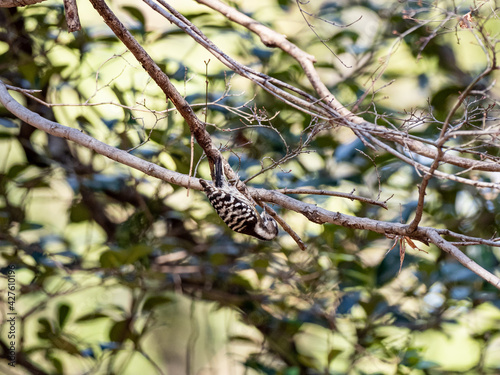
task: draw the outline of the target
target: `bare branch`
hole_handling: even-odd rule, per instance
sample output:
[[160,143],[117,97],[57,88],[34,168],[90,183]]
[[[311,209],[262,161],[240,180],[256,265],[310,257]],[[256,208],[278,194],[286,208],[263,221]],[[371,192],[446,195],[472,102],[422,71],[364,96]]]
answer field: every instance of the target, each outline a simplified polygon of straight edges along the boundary
[[[454,181],[476,187],[477,188],[489,188],[497,190],[500,190],[500,183],[487,182],[478,180],[474,180],[468,179],[451,174],[445,173],[435,169],[434,174],[437,177]],[[430,167],[425,166],[409,157],[406,156],[392,148],[376,138],[368,134],[367,138],[372,142],[381,148],[397,157],[401,160],[410,165],[414,166],[417,170],[422,171],[426,173],[430,173]]]
[[81,26],[78,11],[76,0],[65,0],[63,1],[64,5],[66,18],[67,28],[68,26],[68,32],[72,32],[81,30]]
[[352,200],[357,200],[362,202],[379,206],[385,208],[383,209],[388,209],[386,201],[383,202],[364,197],[357,196],[353,194],[349,193],[344,193],[324,190],[310,189],[306,189],[304,188],[294,189],[285,188],[283,189],[274,190],[283,194],[296,194],[319,195],[323,195],[340,197],[345,198]]
[[0,3],[0,8],[20,7],[25,6],[31,5],[43,2],[44,0],[2,0]]
[[271,215],[294,240],[297,244],[301,250],[307,250],[307,247],[298,234],[290,227],[286,221],[277,214],[270,206],[266,205],[264,205],[264,210]]
[[427,233],[431,242],[441,249],[445,251],[451,255],[467,268],[494,286],[498,289],[500,289],[500,279],[480,266],[461,252],[458,248],[442,238],[435,230],[428,230]]
[[[326,42],[316,31],[313,25],[310,24],[306,17],[306,15],[308,16],[317,18],[326,21],[326,20],[320,18],[310,13],[305,11],[301,6],[301,2],[300,0],[296,0],[296,3],[304,20],[310,29],[316,36],[321,43],[326,47],[331,54],[333,54],[342,65],[347,68],[352,68],[352,66],[347,66]],[[358,21],[362,18],[360,17],[359,19],[353,22],[353,23]],[[334,24],[335,26],[339,27],[339,25]],[[328,22],[332,24],[331,21]]]

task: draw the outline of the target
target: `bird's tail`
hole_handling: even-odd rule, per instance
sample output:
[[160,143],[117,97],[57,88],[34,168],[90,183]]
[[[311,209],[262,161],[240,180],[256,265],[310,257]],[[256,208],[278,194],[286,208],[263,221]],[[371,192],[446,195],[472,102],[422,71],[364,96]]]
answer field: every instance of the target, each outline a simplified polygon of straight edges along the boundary
[[224,176],[223,169],[222,160],[221,156],[218,156],[214,162],[214,181],[215,187],[220,188],[222,188],[224,184]]

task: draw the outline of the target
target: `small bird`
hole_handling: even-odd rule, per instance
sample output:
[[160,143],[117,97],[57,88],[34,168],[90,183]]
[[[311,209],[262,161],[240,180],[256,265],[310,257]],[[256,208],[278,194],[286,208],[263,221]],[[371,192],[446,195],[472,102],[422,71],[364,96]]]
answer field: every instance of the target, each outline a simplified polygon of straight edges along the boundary
[[260,215],[250,200],[234,187],[229,185],[224,176],[221,156],[214,161],[214,184],[212,185],[202,179],[199,180],[211,204],[223,221],[227,224],[229,228],[236,232],[252,236],[261,240],[272,240],[278,235],[278,226],[276,221],[268,214],[264,211]]

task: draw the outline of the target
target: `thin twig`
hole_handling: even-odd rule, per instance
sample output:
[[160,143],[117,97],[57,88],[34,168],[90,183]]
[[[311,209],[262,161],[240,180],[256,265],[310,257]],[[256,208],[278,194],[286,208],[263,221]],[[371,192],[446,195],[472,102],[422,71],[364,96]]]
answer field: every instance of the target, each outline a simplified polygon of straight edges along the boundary
[[263,204],[263,206],[266,212],[270,214],[291,237],[292,237],[299,247],[303,251],[307,249],[307,247],[300,237],[288,224],[284,219],[280,216],[268,205]]
[[364,197],[357,196],[351,193],[344,193],[325,190],[309,189],[301,188],[295,189],[283,188],[285,189],[280,189],[274,190],[283,194],[295,194],[318,195],[334,196],[337,197],[346,198],[352,200],[357,200],[366,203],[379,206],[385,209],[388,209],[386,202],[388,201],[383,202]]
[[73,32],[81,30],[81,27],[76,0],[64,0],[63,2],[65,10],[66,22],[68,28],[68,32]]

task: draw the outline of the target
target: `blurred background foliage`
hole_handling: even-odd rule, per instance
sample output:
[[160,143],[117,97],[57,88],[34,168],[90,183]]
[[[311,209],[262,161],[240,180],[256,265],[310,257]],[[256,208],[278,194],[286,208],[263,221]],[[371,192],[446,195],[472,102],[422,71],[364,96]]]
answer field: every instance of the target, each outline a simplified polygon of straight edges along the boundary
[[[394,242],[377,234],[330,225],[317,226],[294,212],[279,211],[309,246],[303,253],[283,231],[275,242],[261,242],[232,232],[222,224],[203,194],[163,183],[78,146],[37,131],[0,109],[0,268],[5,275],[9,264],[16,267],[18,327],[17,368],[10,368],[0,359],[0,372],[8,374],[345,374],[379,374],[498,373],[500,369],[500,302],[498,291],[439,250],[419,244],[425,252],[409,249],[399,274],[399,245],[386,255]],[[289,0],[228,2],[284,35],[318,59],[316,66],[330,89],[347,107],[356,104],[368,121],[380,121],[382,113],[396,123],[413,111],[432,111],[434,118],[443,120],[458,94],[485,67],[486,58],[469,32],[457,28],[458,18],[468,12],[472,2],[440,1],[438,9],[425,2],[345,1],[294,2]],[[189,173],[190,136],[188,127],[135,60],[102,23],[88,3],[78,2],[84,31],[67,34],[62,3],[53,1],[24,8],[0,9],[0,77],[5,83],[41,91],[37,97],[49,103],[65,104],[49,107],[13,92],[18,101],[44,117],[81,130],[109,144],[175,171]],[[114,9],[196,110],[199,117],[214,125],[207,127],[243,180],[297,148],[312,118],[288,106],[229,71],[183,33],[138,3],[113,1]],[[303,187],[336,190],[384,200],[393,195],[388,210],[334,197],[299,196],[333,211],[396,222],[412,220],[420,177],[411,167],[383,152],[373,153],[345,128],[320,133],[304,152],[281,166],[257,176],[249,184],[268,188]],[[178,1],[171,3],[231,56],[255,69],[310,91],[307,80],[297,63],[282,51],[264,47],[256,36],[194,2]],[[497,195],[452,182],[433,179],[429,188],[423,224],[485,238],[494,236],[500,220]],[[497,271],[500,251],[472,244],[462,249],[485,268]],[[209,178],[209,168],[198,147],[194,149],[198,177]],[[417,25],[416,20],[437,20],[411,32],[398,42],[398,35]],[[500,32],[498,17],[491,17],[485,25],[493,36]],[[432,125],[416,128],[413,134],[428,138],[435,134]],[[473,16],[481,20],[496,8],[494,0]],[[3,359],[9,346],[4,324],[0,344]],[[497,78],[496,72],[482,81],[486,87]],[[249,120],[263,114],[271,119],[259,122]],[[444,14],[453,16],[440,26]]]

